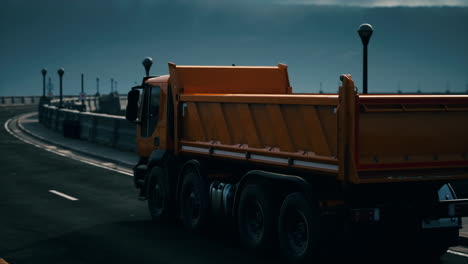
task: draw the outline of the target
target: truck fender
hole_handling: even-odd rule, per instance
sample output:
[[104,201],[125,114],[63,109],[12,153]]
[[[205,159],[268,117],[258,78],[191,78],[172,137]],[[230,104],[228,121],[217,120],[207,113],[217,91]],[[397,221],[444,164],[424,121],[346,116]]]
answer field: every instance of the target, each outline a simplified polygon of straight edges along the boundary
[[297,190],[303,192],[311,202],[313,198],[312,186],[304,179],[300,177],[292,175],[281,174],[258,170],[252,170],[245,174],[241,179],[238,184],[235,192],[232,210],[232,216],[236,217],[237,213],[236,207],[237,208],[240,198],[241,193],[245,185],[249,182],[261,180],[266,180],[270,182],[282,183],[286,183]]
[[151,168],[156,165],[160,165],[164,162],[167,155],[168,155],[168,151],[167,150],[163,150],[155,149],[157,150],[153,150],[149,158],[148,163],[148,168]]

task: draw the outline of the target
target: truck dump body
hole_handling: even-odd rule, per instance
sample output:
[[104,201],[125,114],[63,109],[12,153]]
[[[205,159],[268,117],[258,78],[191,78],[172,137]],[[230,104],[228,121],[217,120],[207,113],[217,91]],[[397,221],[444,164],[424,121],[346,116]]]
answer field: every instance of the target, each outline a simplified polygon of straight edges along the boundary
[[[337,173],[337,120],[335,111],[338,101],[338,96],[287,95],[276,95],[272,96],[256,95],[252,96],[239,94],[240,95],[189,95],[181,96],[181,100],[184,104],[183,125],[181,137],[182,151],[199,151],[213,149],[211,155],[216,156],[248,160],[255,162],[270,163],[301,168],[315,169],[333,173]],[[198,147],[200,148],[191,148],[187,146]]]
[[[315,171],[332,175],[340,180],[355,183],[367,183],[387,181],[449,179],[468,178],[468,96],[367,95],[358,95],[354,89],[354,82],[346,75],[338,95],[291,94],[285,66],[271,67],[222,67],[178,66],[170,64],[171,82],[179,96],[180,111],[178,129],[178,149],[183,153],[247,161]],[[276,81],[272,89],[268,89],[272,79]],[[223,82],[216,81],[221,75]],[[442,167],[444,175],[438,172]]]
[[[358,171],[366,172],[361,175],[371,175],[373,170],[376,179],[379,175],[378,171],[391,171],[406,170],[404,174],[409,179],[424,176],[428,179],[432,177],[466,177],[468,164],[468,96],[459,95],[455,96],[447,95],[366,95],[357,97],[356,122],[356,143],[355,156]],[[428,169],[435,171],[444,167],[443,173],[436,173],[428,176]],[[403,176],[395,173],[390,173],[394,177]],[[426,175],[421,175],[422,169],[426,169]],[[387,177],[393,177],[387,173]]]

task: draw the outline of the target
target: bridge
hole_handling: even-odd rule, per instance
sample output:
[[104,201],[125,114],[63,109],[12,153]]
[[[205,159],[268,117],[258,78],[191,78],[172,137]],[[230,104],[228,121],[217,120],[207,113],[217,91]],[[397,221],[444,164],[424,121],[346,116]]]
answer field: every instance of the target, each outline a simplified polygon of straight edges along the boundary
[[[233,228],[226,222],[213,223],[213,228],[206,234],[194,234],[184,231],[179,223],[155,223],[150,220],[145,204],[136,199],[137,195],[132,186],[132,168],[138,159],[135,153],[135,124],[129,122],[121,115],[100,113],[98,98],[89,97],[82,101],[73,96],[64,97],[65,107],[59,107],[55,99],[41,105],[38,96],[0,97],[0,120],[3,124],[0,134],[1,149],[0,186],[0,263],[190,263],[194,261],[202,263],[284,263],[271,251],[260,254],[242,249],[238,241],[227,239],[236,235],[227,235]],[[388,255],[382,255],[378,245],[368,247],[364,250],[356,250],[350,245],[336,245],[331,246],[330,252],[323,252],[324,263],[346,263],[366,260],[375,263],[398,263],[416,260],[394,259]],[[441,259],[441,263],[465,263],[468,259],[468,229],[463,229],[460,236],[461,246],[449,250]],[[125,96],[120,96],[121,110],[125,107]],[[464,218],[465,226],[468,226],[468,221]]]

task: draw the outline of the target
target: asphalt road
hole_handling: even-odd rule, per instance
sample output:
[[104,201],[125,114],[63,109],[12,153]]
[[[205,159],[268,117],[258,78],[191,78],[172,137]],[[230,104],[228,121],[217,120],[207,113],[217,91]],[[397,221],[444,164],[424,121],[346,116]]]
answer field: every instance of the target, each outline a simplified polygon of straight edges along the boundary
[[[34,107],[17,107],[0,107],[0,209],[0,258],[11,264],[36,263],[54,263],[67,264],[90,263],[234,263],[285,263],[274,251],[261,253],[248,251],[240,247],[237,237],[230,226],[221,222],[213,226],[212,230],[205,234],[193,234],[185,231],[178,222],[161,224],[151,222],[144,202],[138,201],[130,176],[90,165],[51,153],[21,141],[7,133],[3,126],[6,120],[18,114],[33,111]],[[416,259],[394,258],[392,252],[375,253],[371,250],[363,249],[357,254],[349,256],[346,250],[349,246],[336,244],[322,258],[320,263],[360,263],[364,262],[379,263],[422,263]],[[468,258],[451,254],[445,254],[440,263],[468,263]],[[50,192],[51,190],[68,195],[79,200],[73,200]]]

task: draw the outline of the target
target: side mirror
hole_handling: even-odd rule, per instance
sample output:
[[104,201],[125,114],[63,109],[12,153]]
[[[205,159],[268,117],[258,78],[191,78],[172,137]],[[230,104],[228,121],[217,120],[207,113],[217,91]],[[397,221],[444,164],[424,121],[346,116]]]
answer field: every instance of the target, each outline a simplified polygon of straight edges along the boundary
[[129,121],[134,121],[137,119],[138,111],[138,103],[140,95],[140,91],[136,89],[132,88],[132,90],[128,92],[127,98],[126,115],[126,119]]

